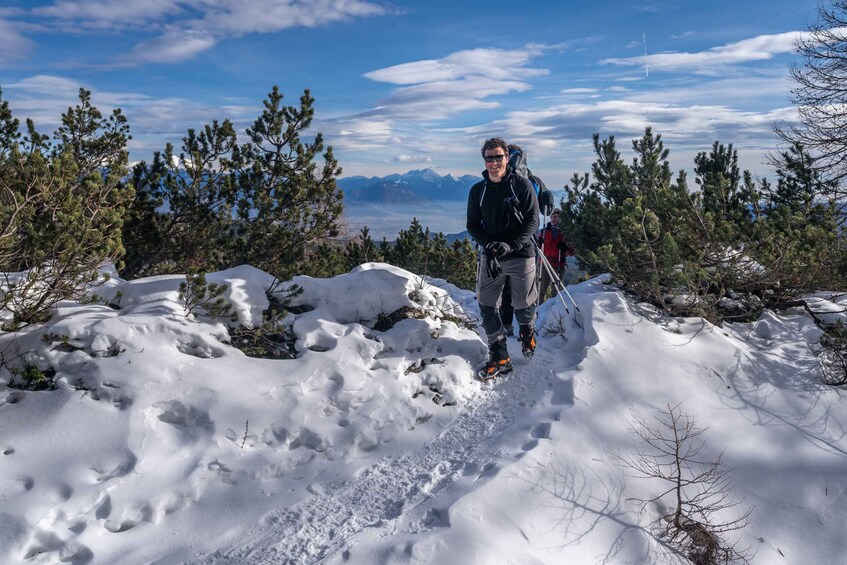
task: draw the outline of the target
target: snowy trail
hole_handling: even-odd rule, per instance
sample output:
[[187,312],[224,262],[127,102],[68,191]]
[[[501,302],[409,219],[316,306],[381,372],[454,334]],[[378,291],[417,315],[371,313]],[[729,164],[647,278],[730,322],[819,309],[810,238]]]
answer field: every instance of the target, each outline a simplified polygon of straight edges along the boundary
[[268,525],[257,535],[247,535],[233,545],[201,558],[199,562],[219,565],[229,563],[313,563],[343,550],[349,539],[367,528],[391,529],[405,515],[437,492],[464,476],[475,474],[481,479],[495,474],[499,447],[498,439],[508,435],[522,420],[528,406],[536,399],[541,376],[549,374],[555,356],[552,352],[539,350],[531,362],[518,365],[514,373],[491,385],[483,385],[476,396],[445,430],[418,451],[396,458],[384,458],[364,471],[353,481],[336,490],[319,495],[265,517],[263,522]]
[[[361,312],[394,312],[413,304],[456,305],[475,316],[473,294],[452,287],[420,286],[419,277],[387,265],[375,264],[332,279],[301,279],[308,308],[294,318],[303,355],[291,360],[254,359],[228,349],[224,324],[186,317],[176,289],[184,277],[173,275],[128,281],[111,278],[108,299],[123,292],[120,311],[102,304],[65,303],[47,326],[0,336],[7,349],[33,350],[32,367],[56,370],[56,391],[14,390],[9,369],[0,378],[0,564],[69,562],[94,565],[118,563],[287,563],[354,564],[658,562],[673,557],[651,534],[660,513],[675,503],[668,498],[645,510],[637,501],[654,499],[664,488],[654,481],[637,480],[621,460],[643,448],[632,422],[652,420],[664,407],[681,405],[706,428],[705,458],[719,457],[732,473],[731,497],[753,511],[748,526],[729,541],[756,552],[750,563],[843,563],[847,544],[840,525],[847,522],[847,471],[844,391],[824,386],[814,345],[821,332],[803,309],[765,314],[753,323],[714,326],[699,318],[668,317],[611,287],[600,277],[570,287],[581,311],[567,316],[560,301],[547,301],[538,308],[539,349],[531,362],[522,358],[516,340],[508,341],[516,372],[486,385],[472,381],[468,360],[481,360],[485,345],[473,330],[432,315],[402,321],[379,334],[360,321]],[[241,316],[260,315],[270,274],[245,266],[211,276],[232,285]],[[843,312],[844,299],[822,305],[825,312]],[[116,343],[121,353],[104,355]]]

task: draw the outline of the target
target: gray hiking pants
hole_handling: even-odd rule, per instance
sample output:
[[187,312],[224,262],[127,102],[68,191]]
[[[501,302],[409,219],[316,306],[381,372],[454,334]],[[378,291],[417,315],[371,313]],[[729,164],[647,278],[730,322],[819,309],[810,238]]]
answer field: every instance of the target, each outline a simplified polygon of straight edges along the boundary
[[511,301],[515,311],[515,317],[520,325],[534,325],[537,296],[536,279],[536,258],[517,258],[499,260],[502,271],[496,278],[489,277],[482,257],[479,263],[477,285],[476,292],[482,318],[482,324],[487,336],[488,342],[492,343],[505,338],[505,332],[498,311],[501,303],[503,288],[507,277],[511,288]]

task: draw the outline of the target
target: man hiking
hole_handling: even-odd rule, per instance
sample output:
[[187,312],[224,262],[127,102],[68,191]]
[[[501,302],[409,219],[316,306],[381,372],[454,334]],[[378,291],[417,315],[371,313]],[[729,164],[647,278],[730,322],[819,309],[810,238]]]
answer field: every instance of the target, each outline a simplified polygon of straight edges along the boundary
[[519,327],[519,338],[524,356],[531,356],[535,349],[535,308],[537,293],[535,282],[536,270],[535,248],[532,239],[538,227],[538,204],[534,188],[528,178],[515,174],[508,165],[508,150],[506,142],[499,138],[485,140],[481,150],[485,165],[484,178],[470,189],[467,210],[467,228],[471,236],[484,250],[480,262],[476,292],[489,349],[489,361],[478,373],[479,377],[486,380],[511,371],[512,366],[507,347],[506,334],[498,312],[505,282],[510,281],[511,301]]
[[[551,214],[551,220],[540,232],[539,239],[545,257],[560,280],[564,281],[564,276],[567,265],[566,258],[574,254],[574,248],[567,243],[560,228],[561,209],[555,208]],[[547,291],[552,285],[551,277],[547,270],[542,268],[540,282],[539,305],[547,299]]]

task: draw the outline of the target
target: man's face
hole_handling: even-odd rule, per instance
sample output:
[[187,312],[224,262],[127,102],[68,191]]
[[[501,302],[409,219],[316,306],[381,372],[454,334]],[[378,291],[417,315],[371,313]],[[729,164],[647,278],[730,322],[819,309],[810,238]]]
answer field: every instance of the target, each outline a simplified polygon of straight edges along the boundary
[[560,215],[557,213],[552,213],[551,217],[551,221],[553,225],[558,225],[560,220]]
[[497,182],[505,175],[507,164],[507,156],[505,150],[499,147],[491,149],[486,149],[484,153],[485,166],[491,180]]

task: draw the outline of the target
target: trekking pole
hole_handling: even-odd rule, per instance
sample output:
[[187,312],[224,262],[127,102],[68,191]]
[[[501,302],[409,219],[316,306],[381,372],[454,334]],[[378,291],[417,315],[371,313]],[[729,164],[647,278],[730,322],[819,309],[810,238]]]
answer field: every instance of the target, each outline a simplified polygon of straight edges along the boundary
[[[544,298],[541,294],[541,285],[542,273],[545,269],[541,265],[541,261],[536,258],[535,265],[535,293],[539,296],[536,300],[537,306],[541,306],[541,303],[544,302]],[[541,237],[541,253],[544,254],[544,228],[538,233]],[[547,294],[547,289],[545,288],[543,293]]]
[[[569,292],[561,279],[552,267],[546,257],[542,254],[542,261],[547,272],[558,291],[557,293],[561,299],[561,292],[564,292],[572,302],[577,312],[581,312],[577,304],[572,296]],[[569,309],[565,303],[565,309],[569,314]],[[565,301],[562,299],[563,305]]]
[[[581,312],[574,299],[565,286],[560,277],[556,274],[534,237],[531,240],[537,252],[540,256],[543,265],[551,279],[557,286],[557,293],[563,304],[567,313],[571,313],[564,300],[560,297],[563,290],[575,307],[577,312]],[[518,222],[523,223],[523,215],[517,208],[518,198],[514,196],[506,199],[506,204],[510,206]]]
[[[537,302],[539,306],[544,298],[540,293],[541,291],[541,281],[542,275],[541,271],[544,269],[537,269],[536,282],[535,280],[537,294],[538,294]],[[541,238],[541,252],[543,256],[544,244],[544,232],[546,228],[547,224],[547,220],[546,207],[542,210],[542,214],[544,223],[542,228],[538,233]],[[541,262],[537,262],[537,265]],[[545,295],[546,293],[546,287],[545,289]]]
[[[542,253],[540,254],[542,266],[556,289],[556,296],[560,299],[567,314],[570,314],[570,310],[561,294],[561,290],[558,285],[561,285],[561,280],[556,277],[550,264],[546,257]],[[535,249],[538,249],[537,245]],[[572,302],[573,298],[571,298]]]

